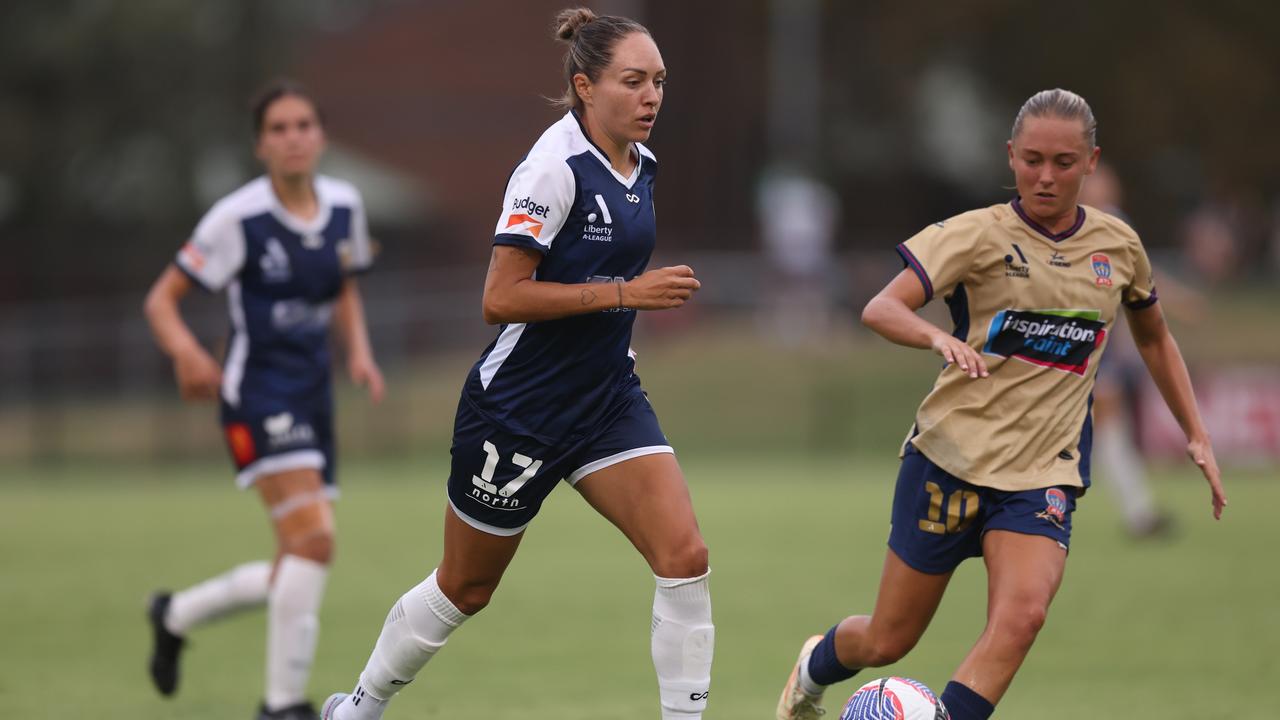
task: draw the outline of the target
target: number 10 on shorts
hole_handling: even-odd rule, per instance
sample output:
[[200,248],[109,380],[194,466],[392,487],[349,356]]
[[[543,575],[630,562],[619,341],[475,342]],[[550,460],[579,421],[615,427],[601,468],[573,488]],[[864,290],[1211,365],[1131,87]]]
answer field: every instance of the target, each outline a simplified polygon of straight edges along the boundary
[[533,459],[517,452],[512,454],[512,462],[517,466],[523,468],[523,473],[499,489],[492,483],[499,458],[499,451],[491,441],[485,441],[482,446],[486,454],[486,460],[479,476],[473,475],[472,480],[474,486],[486,492],[504,498],[509,498],[520,490],[536,473],[542,465],[542,461]]
[[[949,498],[937,483],[930,481],[925,483],[925,488],[930,496],[930,501],[927,518],[918,520],[918,529],[935,534],[944,534],[961,532],[970,526],[979,509],[979,495],[971,490],[958,489],[950,493]],[[945,525],[943,522],[942,515],[944,500],[947,509]]]

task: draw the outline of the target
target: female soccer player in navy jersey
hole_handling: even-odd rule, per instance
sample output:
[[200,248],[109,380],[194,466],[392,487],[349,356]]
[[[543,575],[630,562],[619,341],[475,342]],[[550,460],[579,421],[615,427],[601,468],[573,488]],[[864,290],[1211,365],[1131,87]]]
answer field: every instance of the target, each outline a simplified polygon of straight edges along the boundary
[[[332,695],[322,713],[329,720],[366,720],[380,717],[391,697],[414,677],[459,625],[486,606],[546,495],[563,478],[633,542],[656,576],[651,643],[663,718],[700,718],[707,702],[713,643],[707,557],[682,473],[635,374],[629,344],[636,311],[681,307],[700,286],[688,266],[645,270],[656,238],[652,191],[657,161],[644,145],[660,109],[667,72],[652,37],[636,22],[576,8],[558,15],[556,36],[568,43],[565,69],[568,113],[546,130],[510,176],[495,233],[483,301],[484,319],[502,328],[466,378],[456,417],[441,563],[432,574],[395,602],[353,693]],[[591,591],[585,578],[561,578],[558,583],[568,595]],[[485,670],[499,673],[497,657]]]
[[[256,487],[272,519],[278,540],[275,562],[251,562],[178,593],[157,592],[148,608],[155,640],[149,671],[160,693],[171,696],[177,686],[179,657],[188,631],[214,618],[265,603],[268,608],[266,690],[258,718],[313,719],[317,714],[304,695],[316,644],[318,614],[333,548],[334,447],[328,333],[332,325],[345,342],[348,372],[355,383],[366,387],[375,403],[384,395],[383,381],[368,340],[361,298],[354,275],[371,267],[372,255],[361,197],[350,183],[315,174],[326,141],[316,105],[302,89],[286,83],[268,89],[254,106],[256,153],[268,172],[222,199],[203,217],[190,240],[150,289],[144,308],[158,344],[173,361],[178,385],[184,400],[220,400],[221,420],[241,488]],[[221,367],[199,343],[181,317],[178,302],[195,286],[211,291],[226,290],[232,327],[228,350]]]
[[[779,720],[817,718],[824,687],[854,675],[859,669],[894,664],[915,645],[932,618],[955,567],[967,557],[983,556],[988,570],[988,625],[941,695],[954,720],[989,718],[1033,644],[1062,579],[1076,499],[1088,487],[1091,432],[1089,399],[1099,359],[1122,304],[1144,362],[1188,439],[1187,451],[1209,482],[1215,519],[1227,504],[1210,441],[1197,409],[1187,370],[1159,306],[1148,260],[1138,236],[1118,218],[1077,203],[1081,185],[1097,164],[1096,123],[1087,102],[1074,93],[1052,89],[1029,98],[1015,119],[1007,153],[1019,196],[1009,203],[969,212],[930,226],[897,248],[908,267],[865,306],[863,322],[893,343],[937,352],[947,363],[921,407],[905,445],[893,505],[889,546],[873,614],[850,617],[805,643],[776,709]],[[957,326],[950,334],[914,314],[935,295],[944,295]]]

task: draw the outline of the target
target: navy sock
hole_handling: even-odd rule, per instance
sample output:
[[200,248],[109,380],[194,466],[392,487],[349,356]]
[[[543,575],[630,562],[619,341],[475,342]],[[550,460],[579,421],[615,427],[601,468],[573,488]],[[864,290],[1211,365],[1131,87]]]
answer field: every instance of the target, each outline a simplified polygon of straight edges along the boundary
[[836,655],[835,644],[836,626],[828,631],[821,642],[814,649],[809,658],[809,675],[814,682],[826,686],[851,678],[858,673],[860,669],[850,669],[841,664]]
[[965,685],[951,680],[940,697],[949,712],[952,720],[987,720],[994,711],[994,705]]

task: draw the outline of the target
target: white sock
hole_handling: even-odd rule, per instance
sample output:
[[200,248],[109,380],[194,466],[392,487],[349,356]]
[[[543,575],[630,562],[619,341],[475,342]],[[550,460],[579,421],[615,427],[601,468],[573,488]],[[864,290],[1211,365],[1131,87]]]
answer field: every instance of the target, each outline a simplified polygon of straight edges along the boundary
[[813,697],[820,697],[824,694],[826,686],[819,684],[813,680],[810,674],[809,668],[808,655],[804,660],[800,662],[799,678],[800,686],[805,693]]
[[267,599],[272,564],[264,560],[244,564],[172,595],[164,624],[169,631],[180,636],[185,636],[190,630],[211,621],[239,611],[263,605]]
[[280,560],[268,599],[268,629],[265,704],[270,711],[305,702],[305,691],[315,653],[318,629],[318,616],[328,573],[327,566],[309,559],[285,554]]
[[440,590],[434,570],[423,582],[406,592],[395,604],[388,615],[378,640],[355,689],[333,714],[334,720],[378,720],[392,696],[409,683],[446,642],[450,633],[470,617],[459,611]]
[[1108,427],[1106,432],[1094,434],[1094,457],[1103,467],[1105,478],[1113,488],[1128,529],[1136,530],[1151,522],[1156,515],[1156,508],[1147,480],[1144,462],[1140,452],[1134,443],[1127,427]]
[[708,580],[709,572],[695,578],[675,579],[656,577],[657,586],[654,599],[651,649],[659,686],[663,720],[701,718],[707,704],[714,645],[714,636]]

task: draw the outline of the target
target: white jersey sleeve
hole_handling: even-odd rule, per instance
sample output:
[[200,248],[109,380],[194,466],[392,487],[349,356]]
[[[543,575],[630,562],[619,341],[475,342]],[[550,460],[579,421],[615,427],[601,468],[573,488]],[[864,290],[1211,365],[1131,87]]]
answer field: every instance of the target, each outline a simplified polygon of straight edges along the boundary
[[344,274],[356,274],[368,271],[373,265],[375,252],[372,240],[369,233],[365,208],[361,194],[355,186],[348,182],[321,175],[318,182],[324,193],[327,201],[337,205],[348,207],[351,214],[350,221],[349,236],[340,242],[338,249],[340,260]]
[[344,268],[347,273],[360,273],[368,271],[373,266],[373,248],[367,224],[367,217],[362,199],[358,195],[352,211],[351,244],[350,256]]
[[514,171],[508,183],[503,206],[495,231],[494,245],[516,245],[531,248],[543,253],[549,250],[555,237],[563,227],[572,208],[576,187],[572,170],[562,158],[548,155],[527,157]]
[[211,208],[198,224],[192,237],[178,252],[175,261],[178,266],[207,290],[216,292],[224,288],[240,271],[245,261],[245,240],[238,213],[234,211],[230,203],[223,201]]

